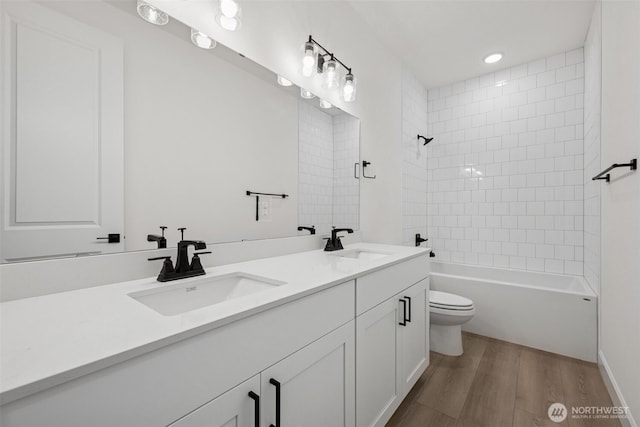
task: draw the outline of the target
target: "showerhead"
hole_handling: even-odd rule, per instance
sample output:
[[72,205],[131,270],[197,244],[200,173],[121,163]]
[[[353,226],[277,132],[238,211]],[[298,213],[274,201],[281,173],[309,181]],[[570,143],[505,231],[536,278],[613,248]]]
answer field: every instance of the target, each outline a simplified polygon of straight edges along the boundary
[[424,141],[423,145],[426,145],[434,139],[435,138],[427,138],[424,136],[418,134],[417,137],[418,141],[419,140],[422,138],[425,142]]

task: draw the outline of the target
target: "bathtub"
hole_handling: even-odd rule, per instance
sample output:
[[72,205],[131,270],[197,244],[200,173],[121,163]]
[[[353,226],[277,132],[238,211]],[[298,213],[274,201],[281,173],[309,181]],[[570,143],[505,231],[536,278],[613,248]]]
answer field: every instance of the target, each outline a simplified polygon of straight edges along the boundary
[[476,310],[475,318],[462,326],[463,330],[591,362],[597,362],[597,296],[582,277],[438,262],[431,262],[430,285],[432,290],[454,293],[472,299]]

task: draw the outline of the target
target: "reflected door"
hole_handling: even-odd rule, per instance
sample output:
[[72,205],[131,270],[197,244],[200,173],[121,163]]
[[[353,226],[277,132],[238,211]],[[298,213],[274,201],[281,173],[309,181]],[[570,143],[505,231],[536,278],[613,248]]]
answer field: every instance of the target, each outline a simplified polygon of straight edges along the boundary
[[[3,202],[0,258],[4,261],[14,261],[46,257],[122,251],[124,247],[123,238],[124,221],[123,198],[123,47],[120,39],[32,2],[2,2],[0,6],[2,22],[2,89],[3,121],[2,180]],[[112,234],[112,239],[99,239]]]

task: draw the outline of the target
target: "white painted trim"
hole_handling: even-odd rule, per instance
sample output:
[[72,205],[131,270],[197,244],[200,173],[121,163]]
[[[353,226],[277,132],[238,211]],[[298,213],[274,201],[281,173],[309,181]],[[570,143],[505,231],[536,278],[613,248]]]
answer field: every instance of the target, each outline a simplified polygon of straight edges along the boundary
[[[599,356],[598,361],[598,366],[600,370],[606,387],[612,399],[614,405],[624,407],[628,407],[620,389],[606,360],[606,359],[601,348],[598,353]],[[635,421],[631,412],[628,413],[628,418],[620,419],[620,421],[623,427],[638,427],[638,425]]]

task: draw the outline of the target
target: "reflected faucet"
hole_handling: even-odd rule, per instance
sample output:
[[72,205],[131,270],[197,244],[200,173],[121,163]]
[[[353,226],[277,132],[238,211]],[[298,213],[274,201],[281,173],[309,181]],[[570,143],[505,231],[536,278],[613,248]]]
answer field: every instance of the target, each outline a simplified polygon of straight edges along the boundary
[[315,226],[311,225],[313,226],[308,227],[304,226],[298,226],[297,229],[299,231],[305,230],[309,231],[311,235],[314,235],[316,232]]
[[160,236],[151,234],[147,235],[147,241],[149,242],[153,242],[153,241],[157,242],[157,248],[159,249],[166,248],[167,246],[167,241],[164,235],[165,231],[167,228],[167,226],[159,226],[162,231],[162,235]]
[[327,239],[327,243],[323,251],[333,251],[340,250],[344,249],[339,236],[338,238],[337,233],[344,231],[350,234],[353,233],[353,229],[349,228],[336,228],[334,226],[331,232],[331,237]]

